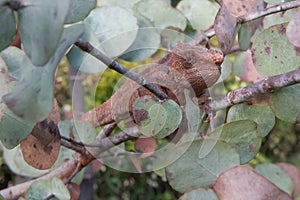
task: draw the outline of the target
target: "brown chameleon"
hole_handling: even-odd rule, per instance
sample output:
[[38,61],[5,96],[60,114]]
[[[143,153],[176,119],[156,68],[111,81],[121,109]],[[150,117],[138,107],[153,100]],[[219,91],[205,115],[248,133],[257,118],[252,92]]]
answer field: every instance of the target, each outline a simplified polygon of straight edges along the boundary
[[[141,73],[144,78],[155,85],[169,96],[173,100],[181,105],[185,104],[184,90],[187,89],[193,92],[194,96],[198,97],[202,95],[205,89],[213,85],[218,79],[220,75],[220,65],[223,60],[223,56],[221,52],[214,50],[182,43],[178,43],[175,48],[159,61],[145,68]],[[133,115],[133,110],[132,106],[135,100],[140,97],[145,97],[159,102],[159,99],[146,89],[135,82],[131,80],[127,80],[107,101],[95,108],[84,114],[80,119],[90,121],[94,127],[96,127],[114,122],[118,122],[124,119],[132,118],[136,121],[141,121]]]

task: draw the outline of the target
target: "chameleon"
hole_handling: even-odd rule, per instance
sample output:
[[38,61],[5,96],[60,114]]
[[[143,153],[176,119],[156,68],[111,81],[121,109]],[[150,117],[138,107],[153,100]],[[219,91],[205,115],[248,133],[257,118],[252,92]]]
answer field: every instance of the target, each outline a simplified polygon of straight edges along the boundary
[[[168,52],[166,56],[161,59],[156,63],[151,64],[141,71],[140,74],[147,80],[152,83],[169,96],[169,98],[181,105],[185,104],[184,90],[187,89],[193,92],[194,96],[199,97],[204,93],[205,89],[213,85],[218,79],[221,73],[221,68],[220,66],[223,61],[223,54],[217,50],[192,45],[179,42],[172,51]],[[107,101],[82,115],[80,120],[85,120],[90,122],[95,127],[101,126],[115,122],[119,122],[130,117],[135,121],[140,121],[143,119],[136,119],[140,116],[134,116],[133,111],[133,104],[135,100],[141,97],[147,97],[144,99],[150,99],[156,101],[160,101],[157,97],[145,88],[132,80],[127,80]]]

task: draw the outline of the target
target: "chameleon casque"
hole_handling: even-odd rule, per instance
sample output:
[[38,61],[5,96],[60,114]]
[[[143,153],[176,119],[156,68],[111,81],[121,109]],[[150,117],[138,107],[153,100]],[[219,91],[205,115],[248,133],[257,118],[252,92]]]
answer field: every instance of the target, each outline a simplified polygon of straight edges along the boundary
[[[214,50],[182,43],[178,43],[174,49],[158,62],[150,65],[143,70],[140,73],[145,79],[151,82],[168,95],[171,99],[175,101],[180,105],[185,105],[185,101],[184,90],[187,89],[191,91],[194,96],[199,97],[203,94],[205,89],[213,85],[218,79],[221,73],[220,70],[220,65],[223,60],[223,56],[221,52]],[[95,108],[84,114],[80,119],[90,121],[94,127],[96,127],[114,122],[118,122],[124,119],[128,119],[130,117],[136,122],[141,121],[140,116],[134,114],[132,106],[135,100],[141,97],[145,97],[159,102],[159,99],[146,89],[132,80],[127,80],[107,101]]]

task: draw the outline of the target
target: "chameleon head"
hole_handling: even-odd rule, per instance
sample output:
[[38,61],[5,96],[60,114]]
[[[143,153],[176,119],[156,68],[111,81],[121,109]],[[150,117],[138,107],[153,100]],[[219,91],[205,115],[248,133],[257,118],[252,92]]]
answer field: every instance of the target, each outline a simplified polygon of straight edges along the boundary
[[198,46],[194,46],[187,44],[182,43],[178,43],[174,49],[171,54],[170,61],[170,66],[181,74],[183,79],[187,80],[192,87],[196,95],[196,96],[200,96],[203,92],[203,90],[213,85],[218,79],[221,73],[220,70],[221,70],[220,66],[223,60],[223,54],[216,50],[203,48]]

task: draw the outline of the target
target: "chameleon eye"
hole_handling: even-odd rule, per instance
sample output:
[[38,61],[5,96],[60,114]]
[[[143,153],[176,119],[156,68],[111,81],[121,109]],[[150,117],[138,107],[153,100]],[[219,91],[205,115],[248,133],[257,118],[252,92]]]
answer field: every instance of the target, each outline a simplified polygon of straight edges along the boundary
[[193,60],[192,57],[188,56],[186,59],[186,62],[190,64],[192,64]]

